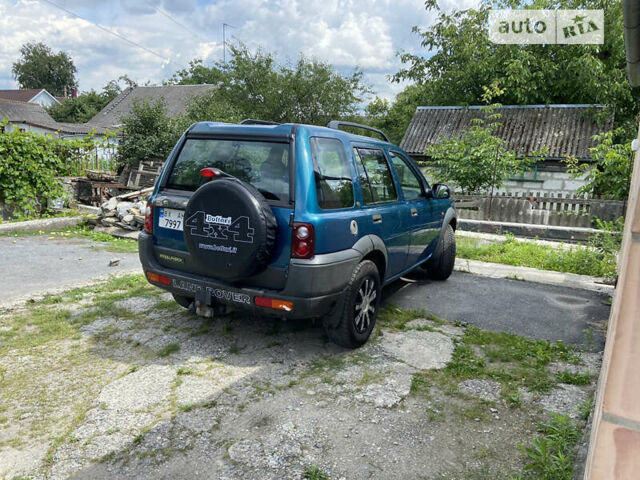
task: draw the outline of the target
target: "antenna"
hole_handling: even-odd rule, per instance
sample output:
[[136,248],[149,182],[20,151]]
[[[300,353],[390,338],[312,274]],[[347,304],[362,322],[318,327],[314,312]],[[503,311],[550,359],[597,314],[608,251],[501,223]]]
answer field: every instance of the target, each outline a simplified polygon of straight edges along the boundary
[[235,28],[237,28],[229,24],[225,23],[223,23],[223,64],[226,65],[226,27]]

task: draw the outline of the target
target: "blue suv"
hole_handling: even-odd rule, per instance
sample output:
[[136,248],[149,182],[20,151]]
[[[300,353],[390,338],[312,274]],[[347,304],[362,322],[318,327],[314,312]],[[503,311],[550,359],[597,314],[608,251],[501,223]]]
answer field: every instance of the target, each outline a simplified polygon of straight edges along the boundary
[[[191,125],[171,152],[147,205],[144,230],[139,239],[139,254],[147,278],[152,284],[170,291],[179,304],[205,315],[224,312],[228,306],[262,315],[273,315],[286,318],[321,318],[330,340],[352,349],[365,343],[372,332],[380,304],[382,287],[417,267],[422,267],[430,278],[441,280],[448,278],[454,266],[456,215],[448,186],[430,185],[405,151],[392,144],[381,131],[353,123],[333,121],[326,127],[297,124],[275,124],[249,119],[237,125],[207,122]],[[382,140],[348,133],[340,127],[367,129],[381,135]]]

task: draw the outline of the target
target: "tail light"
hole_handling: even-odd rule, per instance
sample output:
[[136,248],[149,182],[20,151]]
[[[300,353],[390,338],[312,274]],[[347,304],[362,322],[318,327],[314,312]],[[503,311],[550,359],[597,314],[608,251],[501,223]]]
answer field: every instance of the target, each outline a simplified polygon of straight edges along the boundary
[[145,216],[144,231],[147,233],[151,234],[153,231],[153,206],[151,202],[148,202],[145,211]]
[[167,276],[152,272],[150,272],[150,271],[146,273],[148,280],[151,282],[157,283],[169,286],[171,285],[171,279]]
[[315,244],[315,234],[313,224],[295,222],[293,226],[292,251],[292,257],[306,259],[313,257]]

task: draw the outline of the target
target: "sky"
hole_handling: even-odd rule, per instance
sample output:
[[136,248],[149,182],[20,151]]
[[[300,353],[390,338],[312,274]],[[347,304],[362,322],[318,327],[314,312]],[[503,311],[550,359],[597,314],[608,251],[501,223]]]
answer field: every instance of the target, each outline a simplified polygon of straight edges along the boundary
[[[349,73],[356,67],[363,69],[365,82],[380,96],[391,100],[405,85],[390,83],[387,76],[398,71],[401,65],[396,53],[400,50],[424,54],[419,37],[411,31],[414,25],[425,27],[433,23],[435,14],[424,9],[424,0],[182,0],[113,0],[109,2],[94,0],[0,0],[0,89],[18,87],[11,73],[12,64],[20,57],[19,49],[27,42],[44,42],[55,51],[66,51],[71,57],[76,67],[80,91],[99,90],[111,80],[125,74],[139,84],[159,84],[194,59],[203,59],[207,66],[223,58],[222,24],[227,22],[227,40],[239,40],[252,49],[261,48],[274,54],[280,62],[294,61],[300,53],[329,63],[342,73]],[[471,0],[440,0],[440,6],[445,9],[466,7],[476,2]],[[145,48],[140,48],[104,31],[96,24]]]

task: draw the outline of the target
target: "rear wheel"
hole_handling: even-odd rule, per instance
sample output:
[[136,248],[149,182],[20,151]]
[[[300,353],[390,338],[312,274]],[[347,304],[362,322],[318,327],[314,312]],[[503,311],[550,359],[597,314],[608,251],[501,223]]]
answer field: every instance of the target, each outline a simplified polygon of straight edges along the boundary
[[193,298],[183,296],[172,293],[172,295],[175,301],[181,306],[185,308],[189,309],[193,301]]
[[347,348],[356,348],[361,346],[366,342],[374,328],[381,298],[381,284],[378,269],[372,261],[365,260],[356,267],[346,288],[341,301],[333,314],[325,318],[324,322],[326,334],[333,342]]
[[422,265],[429,277],[436,280],[446,280],[451,274],[454,268],[456,252],[455,235],[452,227],[449,223],[442,232],[442,236],[431,259]]

